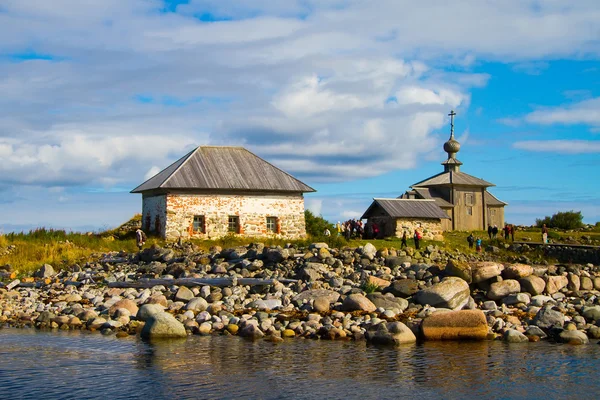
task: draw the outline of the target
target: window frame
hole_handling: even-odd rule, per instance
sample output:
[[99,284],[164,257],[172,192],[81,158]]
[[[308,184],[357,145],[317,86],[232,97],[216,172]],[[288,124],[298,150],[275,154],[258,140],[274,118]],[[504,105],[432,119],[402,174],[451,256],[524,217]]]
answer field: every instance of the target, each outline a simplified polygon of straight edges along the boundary
[[467,206],[466,209],[466,214],[470,216],[474,215],[473,214],[473,207],[471,206]]
[[239,233],[240,227],[240,220],[239,216],[235,215],[229,215],[228,218],[228,227],[227,231],[230,233]]
[[266,219],[266,232],[269,233],[278,233],[278,228],[277,230],[278,222],[278,217],[272,216],[267,216]]
[[194,234],[205,234],[206,232],[206,219],[205,215],[195,215],[193,216],[192,225],[192,230]]
[[465,205],[468,206],[473,206],[475,203],[475,197],[474,193],[470,192],[466,192],[465,195]]

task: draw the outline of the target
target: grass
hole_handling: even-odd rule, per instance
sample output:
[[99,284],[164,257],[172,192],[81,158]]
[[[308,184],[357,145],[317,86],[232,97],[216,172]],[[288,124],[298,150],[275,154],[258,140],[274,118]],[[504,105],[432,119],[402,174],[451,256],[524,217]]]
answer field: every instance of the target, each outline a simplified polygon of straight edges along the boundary
[[[61,269],[77,263],[85,263],[104,253],[112,251],[122,251],[133,252],[137,251],[135,240],[135,223],[139,223],[141,216],[137,215],[131,220],[116,229],[94,234],[70,233],[60,230],[40,228],[24,233],[12,233],[0,235],[0,265],[10,264],[18,276],[28,276],[44,264],[50,264],[56,269]],[[202,250],[207,251],[214,246],[225,248],[247,245],[254,242],[260,242],[268,246],[276,245],[284,247],[288,244],[305,247],[314,242],[325,242],[335,248],[362,246],[370,242],[377,248],[401,248],[401,238],[388,238],[380,240],[345,239],[337,236],[325,237],[316,237],[293,241],[274,238],[251,238],[229,235],[215,240],[196,240],[192,242]],[[445,242],[440,242],[421,240],[421,250],[430,245],[435,245],[447,251],[460,252],[464,254],[474,254],[476,249],[469,249],[466,238],[470,232],[454,232],[444,233]],[[572,239],[581,240],[584,235],[594,244],[600,244],[600,232],[594,230],[580,231],[563,231],[551,230],[550,237],[557,242],[568,242]],[[485,231],[475,231],[473,236],[482,238],[484,247],[492,243],[500,248],[499,259],[511,255],[503,249],[504,238],[491,242]],[[515,240],[541,241],[541,235],[538,228],[516,231]],[[145,247],[155,244],[161,246],[165,244],[164,240],[154,237],[149,237]],[[16,247],[5,255],[4,250],[12,244]],[[413,240],[408,240],[409,247],[414,247]],[[531,255],[538,257],[541,253],[532,252]]]

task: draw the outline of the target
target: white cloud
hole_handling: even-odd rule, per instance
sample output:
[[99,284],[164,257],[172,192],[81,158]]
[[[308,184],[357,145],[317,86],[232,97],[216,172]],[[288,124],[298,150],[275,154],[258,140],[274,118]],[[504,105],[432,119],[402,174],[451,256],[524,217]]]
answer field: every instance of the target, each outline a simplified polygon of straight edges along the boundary
[[545,108],[532,112],[525,117],[528,122],[550,125],[548,124],[586,124],[600,126],[600,98],[592,98],[594,99],[585,100],[568,106]]
[[575,154],[596,153],[600,153],[600,141],[578,140],[545,140],[540,141],[525,141],[515,142],[513,145],[514,148],[519,149],[536,152],[549,152],[563,154]]

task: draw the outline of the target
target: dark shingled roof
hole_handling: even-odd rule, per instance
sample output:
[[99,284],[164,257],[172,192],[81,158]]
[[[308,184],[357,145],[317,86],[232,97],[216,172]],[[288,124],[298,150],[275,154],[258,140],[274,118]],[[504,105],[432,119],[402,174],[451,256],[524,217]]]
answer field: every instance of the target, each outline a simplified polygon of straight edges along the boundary
[[166,191],[170,189],[189,190],[222,190],[245,191],[292,192],[314,192],[315,190],[307,185],[242,147],[212,146],[200,146],[184,156],[130,192],[133,193],[142,193],[146,191],[161,189]]
[[412,218],[435,219],[451,219],[445,212],[444,213],[434,200],[420,199],[389,199],[375,198],[372,204],[363,215],[361,219],[369,218],[373,212],[379,207],[388,215],[393,218]]
[[486,205],[491,206],[504,206],[508,204],[500,200],[490,193],[486,191],[485,192],[485,201]]
[[494,184],[468,174],[461,172],[448,171],[435,175],[420,182],[416,183],[411,186],[411,188],[432,186],[449,185],[459,185],[483,187],[495,186]]

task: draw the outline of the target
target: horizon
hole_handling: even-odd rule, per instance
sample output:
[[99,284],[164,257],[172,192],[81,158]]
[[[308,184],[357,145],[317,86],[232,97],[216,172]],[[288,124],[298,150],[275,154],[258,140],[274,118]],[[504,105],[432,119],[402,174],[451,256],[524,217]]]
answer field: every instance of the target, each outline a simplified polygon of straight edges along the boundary
[[455,136],[462,146],[458,154],[462,171],[495,184],[488,191],[505,203],[505,222],[527,226],[558,212],[581,211],[587,225],[600,221],[600,188],[591,181],[600,171],[600,52],[597,23],[600,18],[600,3],[584,0],[571,4],[512,0],[498,4],[473,0],[419,4],[409,1],[383,0],[376,5],[351,1],[220,2],[213,0],[106,0],[100,3],[59,0],[54,2],[9,0],[0,7],[0,232],[28,230],[43,227],[81,232],[115,228],[141,211],[141,196],[128,192],[199,145],[241,146],[318,190],[305,195],[305,208],[333,223],[361,216],[375,197],[398,197],[415,183],[442,172],[443,144],[450,135],[449,111],[455,109]]

